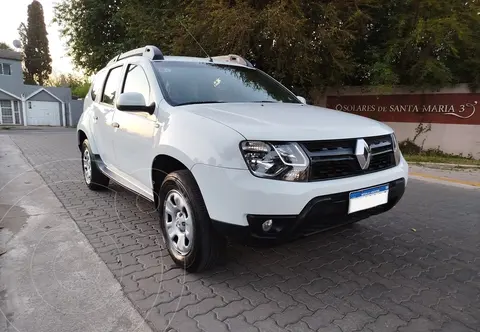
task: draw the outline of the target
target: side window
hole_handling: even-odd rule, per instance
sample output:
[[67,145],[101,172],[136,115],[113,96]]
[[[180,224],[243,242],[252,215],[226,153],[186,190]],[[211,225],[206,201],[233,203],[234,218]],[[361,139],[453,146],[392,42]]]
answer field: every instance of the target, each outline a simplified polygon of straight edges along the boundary
[[114,101],[117,94],[117,89],[119,82],[122,69],[122,66],[121,66],[111,69],[107,77],[101,100],[104,104],[105,103],[112,105],[114,104]]
[[145,73],[141,67],[137,65],[130,64],[127,69],[126,75],[122,90],[122,93],[127,92],[136,92],[141,93],[144,97],[146,103],[149,103],[150,93],[150,88],[148,80]]
[[101,94],[101,92],[106,75],[106,71],[105,71],[98,73],[95,77],[92,85],[91,94],[91,99],[95,101],[97,96]]

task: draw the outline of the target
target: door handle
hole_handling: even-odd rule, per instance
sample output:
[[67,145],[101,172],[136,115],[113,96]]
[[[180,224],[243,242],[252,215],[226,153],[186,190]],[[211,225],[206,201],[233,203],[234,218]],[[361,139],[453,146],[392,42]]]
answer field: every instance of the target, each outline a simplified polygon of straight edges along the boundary
[[93,116],[93,120],[96,122],[98,120],[98,116]]
[[155,128],[160,128],[160,123],[156,122],[155,124]]
[[114,128],[119,128],[120,127],[119,123],[115,122],[113,122],[112,125]]

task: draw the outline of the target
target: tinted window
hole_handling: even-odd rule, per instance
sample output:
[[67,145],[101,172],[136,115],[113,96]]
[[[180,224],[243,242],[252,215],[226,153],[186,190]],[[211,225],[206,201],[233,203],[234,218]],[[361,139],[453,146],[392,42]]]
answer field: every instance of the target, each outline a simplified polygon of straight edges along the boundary
[[122,92],[136,92],[141,93],[144,97],[146,103],[149,103],[150,91],[149,83],[147,78],[143,70],[140,66],[131,64],[128,67],[124,84]]
[[106,81],[104,91],[102,97],[102,102],[113,105],[117,94],[117,88],[119,84],[120,77],[122,69],[121,65],[120,67],[113,68],[109,73]]
[[168,101],[173,105],[202,103],[241,102],[273,102],[300,103],[298,99],[286,88],[264,73],[253,68],[209,63],[167,61],[155,62],[160,83]]
[[105,71],[104,71],[97,74],[94,79],[91,91],[91,96],[92,100],[96,100],[96,97],[101,94],[101,92],[105,78],[107,72]]

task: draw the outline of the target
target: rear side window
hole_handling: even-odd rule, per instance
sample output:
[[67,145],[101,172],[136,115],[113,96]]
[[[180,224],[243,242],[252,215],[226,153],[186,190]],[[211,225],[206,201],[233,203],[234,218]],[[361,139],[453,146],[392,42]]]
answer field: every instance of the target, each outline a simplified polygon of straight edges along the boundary
[[110,70],[109,74],[108,74],[101,100],[104,103],[112,105],[114,104],[114,101],[117,94],[117,90],[121,76],[122,66],[120,66]]
[[93,82],[91,92],[91,96],[92,100],[96,101],[97,96],[101,94],[101,92],[105,78],[107,72],[105,71],[98,73],[95,77]]

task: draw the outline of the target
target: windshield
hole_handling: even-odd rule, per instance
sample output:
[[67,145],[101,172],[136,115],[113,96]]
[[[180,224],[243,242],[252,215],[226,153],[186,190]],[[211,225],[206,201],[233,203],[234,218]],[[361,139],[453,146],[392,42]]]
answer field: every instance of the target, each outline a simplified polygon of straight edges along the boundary
[[276,81],[261,71],[252,68],[209,63],[170,61],[155,62],[155,66],[158,72],[159,81],[167,101],[174,106],[204,103],[261,102],[301,103],[296,96]]

